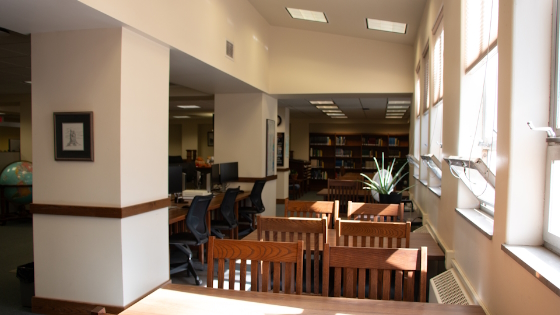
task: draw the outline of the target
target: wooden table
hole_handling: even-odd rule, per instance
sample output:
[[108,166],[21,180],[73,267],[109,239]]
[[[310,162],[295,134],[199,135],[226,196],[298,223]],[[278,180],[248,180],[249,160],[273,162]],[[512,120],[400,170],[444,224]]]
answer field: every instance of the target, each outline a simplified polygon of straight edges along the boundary
[[[361,199],[372,196],[371,195],[371,191],[369,190],[358,190],[358,197],[360,197]],[[323,188],[325,189],[322,189],[316,193],[319,196],[323,196],[324,201],[328,201],[328,188]],[[409,193],[408,191],[404,191],[403,193],[402,191],[402,197],[407,200],[409,197]]]
[[[410,248],[419,248],[423,246],[427,247],[428,251],[428,261],[445,261],[445,255],[441,249],[431,236],[429,233],[410,233]],[[336,231],[333,229],[327,229],[327,239],[329,244],[336,244]],[[258,240],[258,231],[255,230],[246,236],[243,240]],[[311,248],[314,248],[314,238],[311,238]],[[323,244],[321,242],[319,248],[322,252],[323,249]],[[366,244],[366,246],[369,246],[369,239]],[[321,235],[318,239],[322,239]]]
[[125,315],[143,315],[147,314],[162,315],[174,315],[189,314],[193,315],[224,314],[232,315],[251,314],[303,314],[307,315],[322,314],[332,315],[337,314],[399,314],[403,315],[412,314],[416,315],[435,314],[458,315],[485,315],[482,307],[474,305],[469,306],[428,303],[402,302],[362,299],[356,299],[301,295],[276,294],[259,292],[226,290],[186,285],[169,284],[152,293],[120,314]]
[[[188,208],[182,208],[185,207],[189,207],[192,201],[190,200],[184,203],[173,203],[169,208],[169,225],[176,224],[181,222],[185,220],[188,212]],[[221,194],[214,196],[208,207],[208,211],[206,220],[209,233],[211,229],[211,223],[212,211],[219,209],[223,200],[225,193],[221,193]],[[237,195],[234,208],[236,219],[239,219],[238,211],[240,202],[246,199],[250,196],[250,192],[245,192]],[[234,231],[234,236],[237,240],[238,236],[238,227]],[[203,255],[199,255],[201,256],[201,261],[204,265],[204,260]]]

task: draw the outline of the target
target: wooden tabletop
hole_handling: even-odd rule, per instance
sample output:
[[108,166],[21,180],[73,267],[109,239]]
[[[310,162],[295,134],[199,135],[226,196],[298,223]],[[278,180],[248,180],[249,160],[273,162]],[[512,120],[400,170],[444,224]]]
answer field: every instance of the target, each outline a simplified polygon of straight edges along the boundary
[[152,293],[120,314],[125,315],[143,315],[147,314],[162,315],[174,315],[189,314],[193,315],[224,314],[232,315],[251,314],[303,314],[307,315],[322,314],[332,315],[337,314],[398,314],[403,315],[412,314],[416,315],[435,314],[458,315],[485,315],[482,307],[474,305],[470,306],[427,303],[404,302],[341,298],[304,295],[280,294],[245,291],[236,291],[186,285],[169,284]]
[[[190,200],[184,203],[173,203],[169,208],[169,224],[175,223],[185,219],[188,211],[184,206],[190,206],[191,202]],[[212,211],[220,208],[222,202],[225,194],[221,192],[221,194],[215,196],[209,204],[208,211]],[[250,192],[245,192],[237,195],[236,202],[243,200],[249,197]]]
[[[358,190],[358,195],[362,197],[365,196],[371,195],[371,191],[369,190]],[[320,196],[328,196],[328,188],[324,188],[317,192],[316,194]],[[407,198],[409,197],[409,193],[408,191],[404,191],[403,193],[402,191],[402,196]]]
[[[434,240],[429,233],[410,233],[411,236],[410,241],[410,248],[419,248],[423,246],[427,247],[428,251],[428,260],[439,261],[445,261],[445,255],[438,245]],[[336,244],[336,231],[333,229],[328,229],[327,234],[329,244]],[[258,234],[256,230],[246,236],[243,240],[258,240]],[[314,238],[311,238],[311,248],[314,248]],[[320,245],[320,250],[323,251],[322,244]],[[366,246],[369,246],[369,241],[368,239]],[[321,235],[318,239],[322,239]]]

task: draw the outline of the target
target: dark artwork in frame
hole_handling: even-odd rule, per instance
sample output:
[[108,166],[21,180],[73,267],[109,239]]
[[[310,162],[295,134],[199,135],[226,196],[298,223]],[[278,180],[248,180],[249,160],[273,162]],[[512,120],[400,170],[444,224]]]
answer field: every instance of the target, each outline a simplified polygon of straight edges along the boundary
[[93,134],[93,112],[53,112],[54,128],[54,153],[56,161],[94,161]]

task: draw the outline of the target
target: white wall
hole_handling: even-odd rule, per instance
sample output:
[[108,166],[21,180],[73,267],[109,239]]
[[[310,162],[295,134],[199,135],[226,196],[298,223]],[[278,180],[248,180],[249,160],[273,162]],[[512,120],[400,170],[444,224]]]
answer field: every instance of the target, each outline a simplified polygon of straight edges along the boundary
[[271,35],[272,42],[270,46],[270,94],[348,93],[413,93],[413,79],[410,75],[410,71],[413,67],[413,50],[410,46],[379,41],[362,39],[337,35],[278,27],[272,27]]
[[[215,134],[214,151],[216,163],[239,162],[239,177],[262,178],[266,176],[266,119],[277,120],[277,100],[265,94],[216,94],[215,99]],[[262,195],[266,210],[265,215],[275,215],[276,189],[276,179],[266,182]],[[241,188],[246,191],[252,189],[252,184],[240,183]]]
[[20,102],[20,146],[21,160],[32,161],[32,132],[31,109],[31,102]]

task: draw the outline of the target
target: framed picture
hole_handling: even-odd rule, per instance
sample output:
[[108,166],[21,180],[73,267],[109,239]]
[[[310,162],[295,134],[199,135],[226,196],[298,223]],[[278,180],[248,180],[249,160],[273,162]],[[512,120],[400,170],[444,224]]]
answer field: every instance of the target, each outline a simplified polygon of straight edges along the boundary
[[54,125],[54,148],[55,160],[60,161],[94,161],[93,132],[93,112],[60,112],[53,113]]
[[278,132],[277,135],[277,165],[279,166],[283,166],[284,164],[284,133],[282,132]]
[[266,122],[266,176],[270,176],[274,175],[274,166],[276,158],[275,154],[276,134],[275,128],[277,123],[273,120],[267,119]]
[[214,132],[208,132],[207,135],[207,146],[214,146]]

